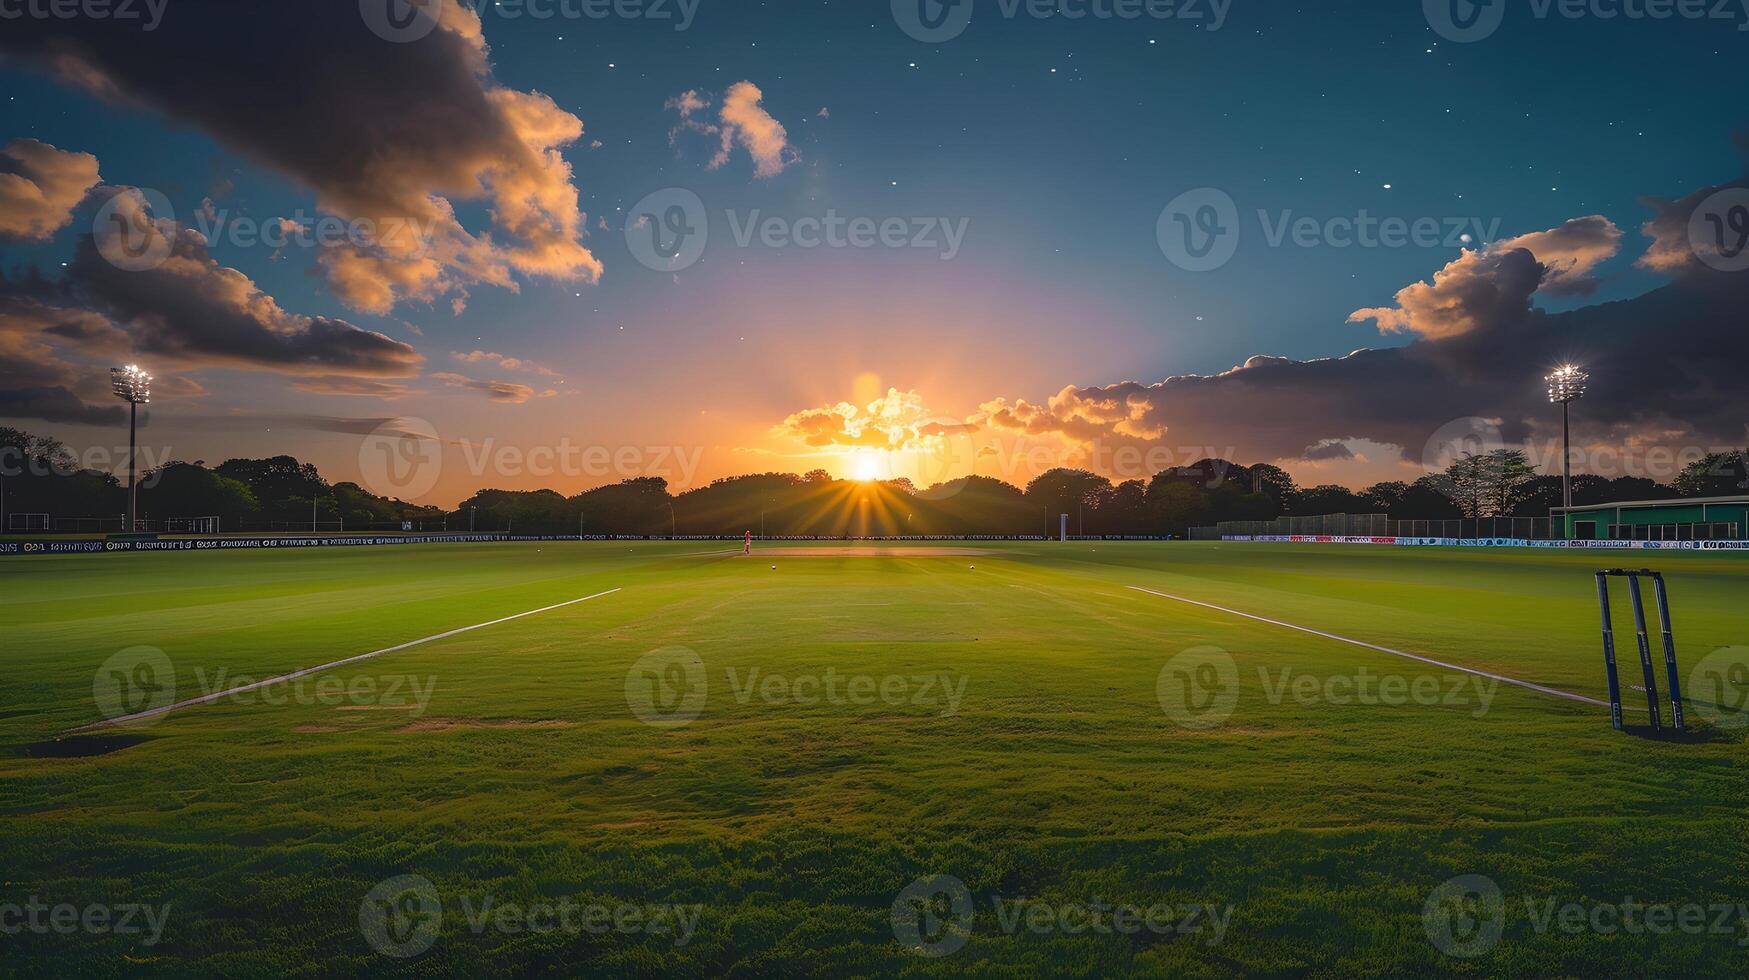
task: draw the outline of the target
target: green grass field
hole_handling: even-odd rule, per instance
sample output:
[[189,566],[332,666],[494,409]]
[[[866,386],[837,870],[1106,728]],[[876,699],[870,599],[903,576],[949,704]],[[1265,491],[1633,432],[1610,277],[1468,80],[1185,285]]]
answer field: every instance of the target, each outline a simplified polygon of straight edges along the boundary
[[[1592,570],[1645,561],[1669,575],[1684,681],[1712,651],[1749,643],[1749,559],[1737,556],[1082,542],[952,545],[973,555],[894,545],[884,556],[711,554],[711,543],[557,543],[43,558],[0,561],[0,808],[0,927],[23,921],[4,906],[149,907],[162,923],[158,935],[80,923],[0,933],[7,974],[438,975],[492,971],[605,975],[1119,974],[1712,976],[1749,973],[1749,784],[1742,715],[1691,705],[1692,738],[1664,741],[1611,731],[1605,710],[1132,590],[1142,586],[1601,699],[1604,689]],[[618,592],[54,745],[58,735],[150,698],[188,697],[613,589]],[[1482,876],[1499,897],[1446,901],[1435,889],[1459,876]],[[932,878],[914,945],[907,886]],[[1624,600],[1623,683],[1640,683]],[[1629,692],[1629,721],[1643,723],[1645,696]]]

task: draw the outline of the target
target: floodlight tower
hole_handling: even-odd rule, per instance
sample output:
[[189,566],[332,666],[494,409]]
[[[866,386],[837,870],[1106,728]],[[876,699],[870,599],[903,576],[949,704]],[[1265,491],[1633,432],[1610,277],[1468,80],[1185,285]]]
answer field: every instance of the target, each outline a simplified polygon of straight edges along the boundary
[[136,473],[136,455],[137,411],[138,405],[149,403],[150,388],[152,376],[136,365],[130,365],[124,368],[111,368],[112,390],[116,396],[130,404],[130,442],[128,462],[128,485],[127,532],[131,533],[137,528]]
[[1569,508],[1573,507],[1570,466],[1570,404],[1584,396],[1589,378],[1588,373],[1573,365],[1564,365],[1545,377],[1550,402],[1562,405],[1563,423],[1563,506]]

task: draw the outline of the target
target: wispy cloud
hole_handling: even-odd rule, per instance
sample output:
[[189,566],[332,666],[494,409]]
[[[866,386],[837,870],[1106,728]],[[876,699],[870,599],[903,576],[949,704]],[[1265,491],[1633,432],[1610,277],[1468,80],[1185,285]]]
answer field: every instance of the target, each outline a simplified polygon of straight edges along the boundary
[[737,145],[744,149],[753,161],[755,177],[774,177],[800,158],[788,143],[787,130],[762,106],[763,91],[750,81],[741,81],[731,86],[724,95],[714,122],[707,121],[713,97],[695,90],[690,90],[672,98],[664,105],[680,115],[679,122],[670,133],[670,143],[678,143],[683,133],[694,132],[714,139],[717,147],[706,168],[714,170],[726,165]]

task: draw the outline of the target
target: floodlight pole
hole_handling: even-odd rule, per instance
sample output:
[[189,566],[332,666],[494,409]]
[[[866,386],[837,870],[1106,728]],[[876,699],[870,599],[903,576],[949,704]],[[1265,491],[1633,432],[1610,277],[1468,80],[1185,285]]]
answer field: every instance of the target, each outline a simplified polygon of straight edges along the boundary
[[1564,537],[1571,538],[1572,509],[1570,411],[1570,403],[1584,396],[1589,375],[1578,367],[1571,365],[1566,365],[1546,376],[1550,401],[1561,405],[1563,418],[1563,448],[1562,465]]
[[129,365],[124,368],[111,368],[111,382],[113,394],[130,404],[130,441],[128,463],[128,497],[125,533],[133,533],[137,527],[137,405],[149,401],[152,376],[137,365]]
[[137,531],[137,490],[136,467],[137,439],[137,401],[130,399],[130,441],[128,475],[128,505],[127,534]]
[[1563,504],[1564,508],[1571,508],[1573,504],[1571,484],[1570,461],[1570,403],[1563,401],[1562,404],[1563,418]]

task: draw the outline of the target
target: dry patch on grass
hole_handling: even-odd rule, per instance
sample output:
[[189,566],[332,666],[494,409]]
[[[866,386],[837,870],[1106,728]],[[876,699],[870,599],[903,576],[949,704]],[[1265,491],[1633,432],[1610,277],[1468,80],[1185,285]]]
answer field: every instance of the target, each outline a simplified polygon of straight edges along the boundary
[[402,733],[438,732],[462,730],[503,729],[558,729],[574,727],[576,722],[556,719],[487,719],[465,718],[424,718],[395,730]]
[[291,730],[295,733],[304,734],[319,734],[336,733],[340,731],[340,728],[333,726],[310,724],[296,726]]
[[756,559],[774,557],[830,557],[835,558],[858,557],[878,558],[929,557],[979,557],[998,554],[990,549],[960,547],[922,546],[912,547],[848,546],[830,547],[785,547],[756,549],[751,557]]
[[1318,730],[1262,727],[1218,726],[1212,728],[1199,730],[1195,729],[1181,728],[1172,732],[1173,736],[1205,737],[1241,736],[1246,737],[1275,737],[1308,736],[1321,734]]

